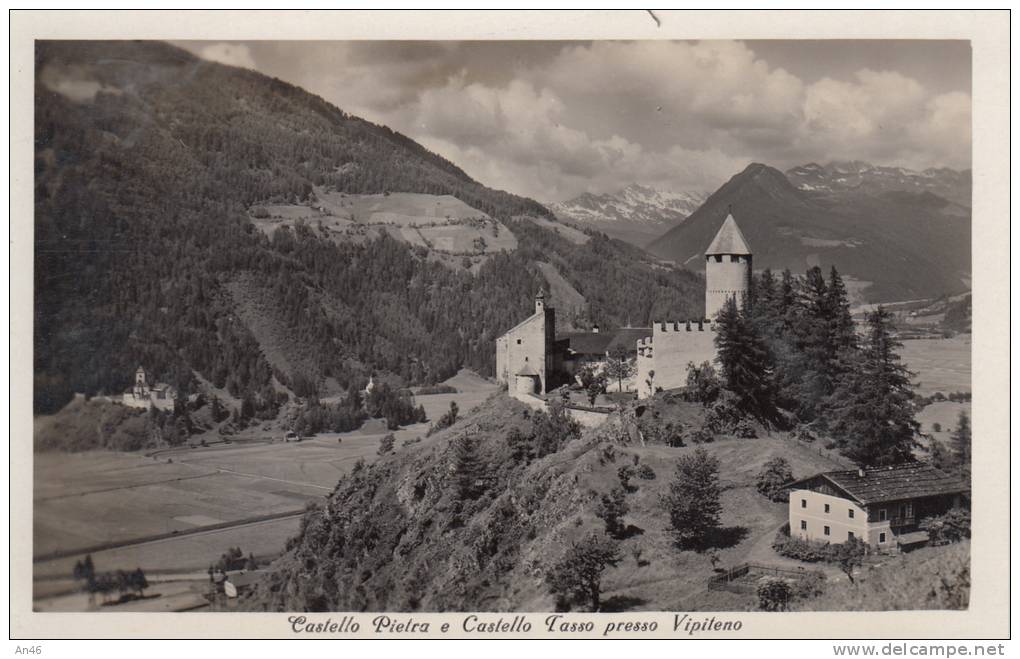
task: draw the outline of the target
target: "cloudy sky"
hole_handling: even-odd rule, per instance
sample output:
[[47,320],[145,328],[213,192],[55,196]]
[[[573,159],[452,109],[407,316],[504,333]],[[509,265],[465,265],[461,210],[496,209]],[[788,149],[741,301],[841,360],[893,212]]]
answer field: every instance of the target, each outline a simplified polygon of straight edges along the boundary
[[711,191],[752,161],[764,162],[782,168],[810,162],[853,159],[919,169],[933,166],[970,167],[971,150],[970,46],[966,41],[910,41],[368,42],[182,42],[178,44],[207,59],[253,69],[301,86],[349,112],[400,131],[456,163],[482,183],[549,202],[569,199],[583,192],[610,192],[635,182],[663,189]]

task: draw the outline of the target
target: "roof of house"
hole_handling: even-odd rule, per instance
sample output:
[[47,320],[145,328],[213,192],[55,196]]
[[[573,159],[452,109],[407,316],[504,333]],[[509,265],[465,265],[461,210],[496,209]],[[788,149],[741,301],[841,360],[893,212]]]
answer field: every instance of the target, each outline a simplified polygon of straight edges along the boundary
[[651,337],[653,334],[652,328],[634,328],[629,327],[616,330],[612,341],[609,346],[609,351],[618,345],[622,345],[632,352],[636,351],[636,344],[639,339]]
[[715,237],[705,253],[707,255],[729,254],[734,255],[748,255],[752,253],[732,214],[728,214]]
[[583,355],[605,355],[614,337],[613,333],[609,332],[600,332],[596,333],[588,332],[577,332],[564,335],[560,338],[566,340],[570,352]]
[[562,335],[559,340],[567,341],[569,351],[575,354],[603,356],[618,345],[623,345],[630,352],[636,351],[636,344],[639,339],[652,336],[652,328],[627,328],[604,330],[596,333],[590,332],[576,332]]
[[863,475],[857,470],[827,472],[796,481],[786,487],[792,487],[820,477],[827,480],[854,499],[864,505],[883,502],[942,495],[963,493],[969,491],[969,485],[961,478],[944,472],[926,463],[914,462],[900,465],[863,470]]

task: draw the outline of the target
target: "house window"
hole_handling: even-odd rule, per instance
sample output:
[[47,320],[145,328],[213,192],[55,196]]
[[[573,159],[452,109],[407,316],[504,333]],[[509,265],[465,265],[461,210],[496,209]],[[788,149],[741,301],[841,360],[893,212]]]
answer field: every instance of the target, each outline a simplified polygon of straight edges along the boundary
[[807,524],[806,520],[801,520],[800,522],[800,526],[801,530],[806,531],[807,529]]
[[849,533],[848,531],[848,540],[852,540],[856,537],[855,536],[854,532],[850,531]]
[[830,535],[830,527],[828,526],[824,526],[823,529],[823,534],[827,536]]
[[886,541],[886,533],[883,532],[879,534],[879,543],[885,543]]
[[731,255],[730,259],[732,263],[733,262],[738,262],[740,261],[740,257],[737,255]]
[[886,509],[879,509],[879,521],[886,521],[887,519],[887,513]]
[[519,337],[516,341],[517,345],[521,345],[522,341]]
[[848,509],[848,517],[852,519],[853,519],[855,515],[855,511],[852,509]]
[[801,502],[801,508],[805,508],[807,507],[807,503],[806,499],[802,499]]
[[828,503],[824,504],[824,511],[825,513],[829,513],[830,511],[830,504],[826,504]]

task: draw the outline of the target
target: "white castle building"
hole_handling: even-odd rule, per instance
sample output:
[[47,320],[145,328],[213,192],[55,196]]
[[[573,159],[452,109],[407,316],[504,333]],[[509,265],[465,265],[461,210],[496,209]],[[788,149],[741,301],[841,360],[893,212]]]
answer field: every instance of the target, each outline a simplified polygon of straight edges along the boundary
[[688,364],[700,365],[704,361],[714,362],[716,355],[713,320],[730,298],[739,301],[750,291],[752,271],[752,253],[732,214],[728,214],[705,254],[706,291],[705,296],[705,318],[692,321],[657,321],[652,323],[652,336],[637,340],[637,385],[639,398],[651,396],[658,389],[670,389],[686,386]]

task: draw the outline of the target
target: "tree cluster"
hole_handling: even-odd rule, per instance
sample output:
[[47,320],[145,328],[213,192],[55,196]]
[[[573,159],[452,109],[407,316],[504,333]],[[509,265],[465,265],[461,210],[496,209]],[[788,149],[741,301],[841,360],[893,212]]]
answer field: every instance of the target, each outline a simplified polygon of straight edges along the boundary
[[915,421],[911,375],[901,363],[897,350],[900,346],[890,312],[880,307],[866,315],[866,323],[861,335],[852,319],[845,285],[834,266],[827,277],[815,266],[799,279],[786,270],[778,280],[768,269],[755,278],[751,294],[739,303],[733,299],[719,312],[716,342],[723,384],[734,396],[738,411],[769,424],[802,424],[831,434],[843,454],[862,465],[893,464],[911,459],[919,424]]
[[102,573],[96,573],[92,558],[89,554],[85,559],[76,562],[72,575],[75,581],[84,581],[84,587],[91,601],[98,593],[105,604],[114,593],[118,593],[121,601],[129,594],[142,598],[149,584],[141,568],[137,568],[133,571],[119,570]]

